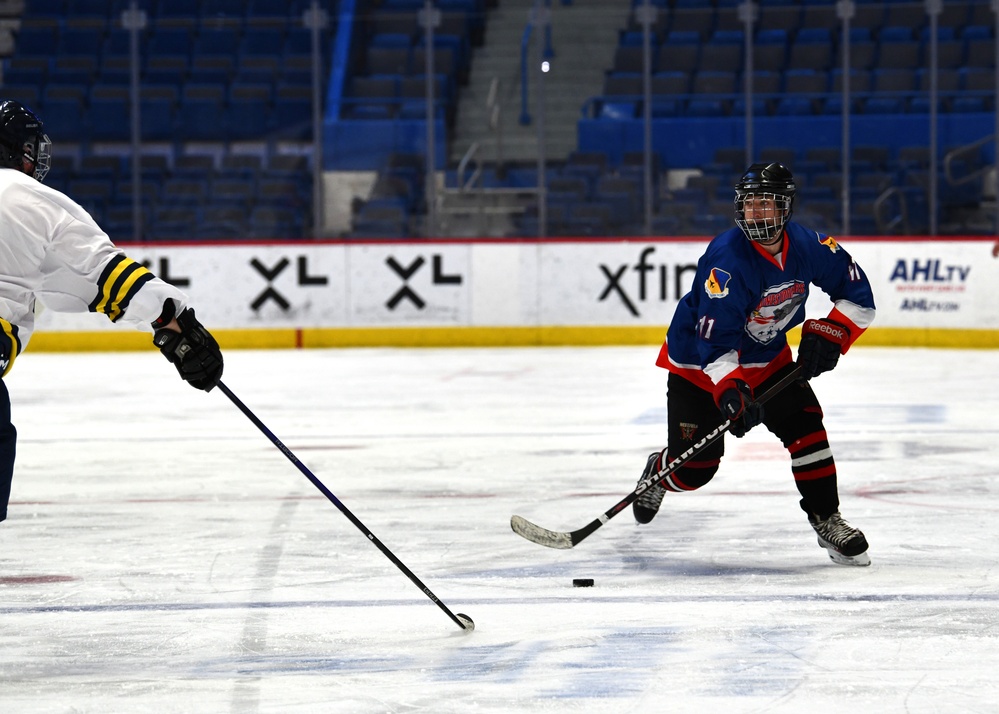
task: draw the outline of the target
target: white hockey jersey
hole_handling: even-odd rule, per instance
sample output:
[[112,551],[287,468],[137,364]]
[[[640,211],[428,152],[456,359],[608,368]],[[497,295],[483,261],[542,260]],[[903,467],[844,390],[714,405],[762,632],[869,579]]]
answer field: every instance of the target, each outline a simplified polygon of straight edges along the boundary
[[154,276],[148,269],[125,255],[82,207],[65,195],[14,169],[0,169],[0,329],[11,340],[12,348],[7,365],[2,365],[4,375],[12,367],[15,357],[26,347],[34,327],[35,300],[57,312],[100,312],[114,322],[123,322],[146,328],[161,315],[166,299],[175,299],[178,314],[188,304],[188,298],[183,292]]

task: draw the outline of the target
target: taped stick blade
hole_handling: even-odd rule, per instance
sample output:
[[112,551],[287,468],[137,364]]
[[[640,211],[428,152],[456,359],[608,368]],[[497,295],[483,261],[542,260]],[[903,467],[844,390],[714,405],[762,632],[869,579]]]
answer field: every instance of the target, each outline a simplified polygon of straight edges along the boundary
[[574,545],[569,533],[551,531],[528,521],[520,516],[513,515],[510,524],[513,531],[520,536],[534,543],[547,547],[557,549],[571,549]]

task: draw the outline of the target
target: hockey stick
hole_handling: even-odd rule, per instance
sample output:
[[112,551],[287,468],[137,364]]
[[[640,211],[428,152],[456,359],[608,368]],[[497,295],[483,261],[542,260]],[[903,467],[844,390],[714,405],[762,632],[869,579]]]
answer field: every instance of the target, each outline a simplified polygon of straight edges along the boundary
[[457,624],[465,631],[473,631],[475,626],[471,618],[463,613],[455,614],[441,601],[433,593],[423,582],[390,551],[290,450],[255,415],[249,408],[245,406],[225,384],[220,381],[217,386],[250,421],[311,481],[360,531],[428,597]]
[[[598,529],[637,499],[652,485],[661,483],[668,476],[723,435],[729,428],[730,422],[726,420],[711,432],[664,467],[659,472],[640,481],[632,492],[599,517],[580,529],[569,532],[552,531],[537,525],[517,515],[512,516],[510,524],[513,531],[522,537],[537,544],[556,549],[571,549]],[[795,366],[788,374],[757,399],[760,404],[763,404],[799,378],[800,368]]]

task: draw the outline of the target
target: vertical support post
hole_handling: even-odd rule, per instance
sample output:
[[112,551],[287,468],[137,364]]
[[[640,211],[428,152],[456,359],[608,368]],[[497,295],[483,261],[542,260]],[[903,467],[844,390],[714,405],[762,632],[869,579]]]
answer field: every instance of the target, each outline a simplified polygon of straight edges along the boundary
[[545,48],[542,39],[550,24],[551,16],[550,9],[544,4],[544,0],[536,0],[531,12],[530,24],[537,28],[537,81],[537,159],[538,181],[538,238],[546,237],[548,220],[547,201],[545,113],[546,98],[545,77],[550,68],[550,63],[545,57]]
[[[999,235],[999,106],[996,107],[994,134],[993,138],[994,144],[995,181],[996,185],[995,210],[995,223],[994,230],[996,235]],[[996,79],[996,97],[999,101],[999,0],[992,0],[991,6],[995,16],[996,45],[995,49],[996,53],[997,70]],[[995,248],[999,250],[999,242]]]
[[427,209],[424,236],[430,238],[436,236],[438,223],[437,218],[436,147],[435,137],[436,121],[435,92],[434,31],[441,21],[441,12],[433,6],[432,0],[425,0],[424,6],[418,13],[419,24],[424,30],[426,83],[425,87],[426,159],[425,196]]
[[842,232],[844,236],[850,234],[850,217],[851,213],[850,198],[850,173],[851,169],[850,152],[850,116],[851,112],[850,99],[850,20],[853,16],[855,6],[853,0],[838,0],[836,7],[838,16],[842,22],[841,63],[843,80],[841,121],[842,125],[842,178],[841,193],[842,215]]
[[652,137],[652,114],[651,110],[652,98],[651,80],[652,72],[651,39],[652,27],[657,19],[658,9],[651,4],[650,0],[643,0],[642,5],[635,8],[636,21],[643,27],[643,125],[644,132],[643,159],[644,234],[648,236],[652,236],[653,192],[652,161],[653,152]]
[[130,88],[131,100],[130,104],[131,138],[132,215],[133,229],[133,240],[138,241],[143,237],[143,219],[141,201],[141,139],[140,88],[139,73],[140,67],[139,44],[139,32],[147,26],[147,16],[145,11],[138,9],[137,0],[131,0],[128,8],[121,13],[122,27],[129,31],[130,47]]
[[938,149],[938,19],[942,9],[941,0],[926,0],[925,5],[929,18],[930,36],[930,49],[929,68],[930,76],[929,99],[930,106],[929,123],[929,179],[927,200],[929,209],[929,234],[935,236],[938,232],[938,165],[937,161]]
[[745,166],[751,165],[755,161],[753,114],[752,110],[753,88],[752,84],[753,68],[753,49],[754,45],[753,26],[757,17],[757,8],[753,0],[745,0],[738,8],[739,19],[744,23],[744,88],[745,110]]
[[303,26],[311,31],[312,89],[313,158],[312,163],[312,175],[313,189],[312,194],[313,238],[319,238],[325,229],[324,216],[324,195],[322,183],[323,165],[322,134],[323,136],[321,76],[322,78],[320,33],[328,27],[329,21],[328,14],[319,7],[318,0],[312,0],[310,7],[303,14]]

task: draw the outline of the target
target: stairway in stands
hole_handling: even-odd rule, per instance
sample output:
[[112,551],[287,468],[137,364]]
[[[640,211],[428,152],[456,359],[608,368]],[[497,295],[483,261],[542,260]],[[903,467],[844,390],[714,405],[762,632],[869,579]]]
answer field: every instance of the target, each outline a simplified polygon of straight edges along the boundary
[[[459,162],[473,143],[479,142],[481,161],[495,161],[497,155],[496,136],[502,136],[501,154],[503,161],[524,163],[537,160],[538,129],[535,123],[521,125],[521,43],[530,13],[536,4],[534,0],[505,0],[489,11],[484,46],[477,49],[473,57],[470,81],[460,94],[455,134],[450,151],[451,164]],[[553,0],[550,8],[553,57],[550,71],[544,79],[547,99],[545,107],[546,160],[563,161],[577,146],[577,124],[584,101],[602,93],[605,70],[612,65],[619,31],[625,27],[631,10],[631,0]],[[532,35],[527,65],[531,70],[528,111],[533,120],[537,117],[537,97],[535,90],[538,60],[538,33]],[[499,103],[499,133],[490,129],[490,109],[487,104],[494,80],[499,83],[495,96]]]

